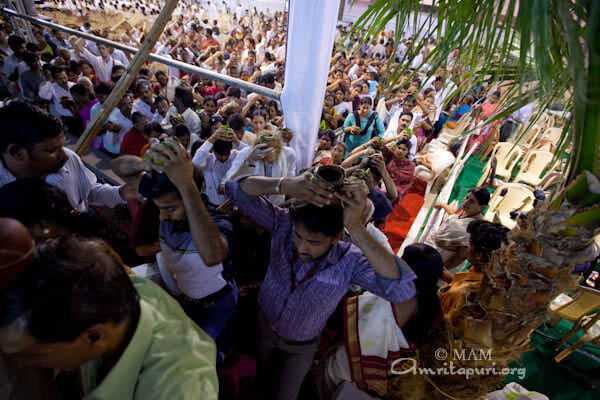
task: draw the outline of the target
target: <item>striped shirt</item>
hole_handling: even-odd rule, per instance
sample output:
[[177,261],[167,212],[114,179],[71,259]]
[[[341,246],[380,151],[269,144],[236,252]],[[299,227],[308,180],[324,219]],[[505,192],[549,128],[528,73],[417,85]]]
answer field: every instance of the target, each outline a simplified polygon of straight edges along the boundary
[[303,284],[297,284],[293,292],[291,275],[294,271],[296,282],[301,281],[313,267],[315,262],[304,263],[299,259],[291,266],[295,249],[293,239],[293,222],[288,210],[277,207],[262,197],[252,197],[242,191],[237,180],[226,183],[226,196],[232,200],[241,212],[270,232],[272,241],[271,246],[270,263],[259,293],[259,305],[274,331],[279,335],[285,338],[298,341],[310,340],[318,336],[336,307],[351,285],[355,284],[389,301],[395,302],[407,300],[415,296],[415,288],[413,282],[416,276],[404,261],[396,256],[396,261],[402,276],[396,280],[388,279],[376,273],[359,248],[351,243],[340,241],[333,245],[327,254],[320,259],[318,268]]
[[[57,187],[65,192],[72,206],[80,212],[86,211],[90,205],[94,205],[112,207],[125,202],[120,195],[119,191],[120,187],[103,184],[98,183],[95,175],[84,165],[79,156],[68,148],[63,148],[68,157],[66,164],[56,173],[50,174],[46,177],[46,182]],[[16,180],[13,174],[5,167],[0,160],[0,187]]]

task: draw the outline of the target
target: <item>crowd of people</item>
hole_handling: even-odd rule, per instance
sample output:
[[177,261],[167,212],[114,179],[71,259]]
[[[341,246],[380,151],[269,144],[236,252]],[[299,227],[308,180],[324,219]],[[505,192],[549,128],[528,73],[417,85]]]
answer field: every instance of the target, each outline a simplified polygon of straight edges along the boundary
[[[385,32],[363,47],[347,42],[345,26],[338,27],[312,167],[298,170],[291,145],[295,133],[285,128],[280,102],[148,60],[91,145],[111,159],[110,167],[124,181],[120,187],[102,182],[66,144],[68,139],[81,136],[126,70],[132,56],[107,46],[32,25],[34,40],[29,42],[5,20],[0,28],[0,93],[4,102],[0,112],[0,219],[13,238],[0,249],[0,367],[8,378],[0,383],[1,398],[72,398],[117,399],[217,398],[223,371],[235,364],[247,335],[256,328],[257,338],[249,352],[257,361],[257,389],[262,399],[294,399],[306,391],[322,398],[351,398],[347,393],[360,390],[383,397],[390,393],[388,359],[415,351],[439,325],[442,316],[460,302],[461,281],[479,282],[482,264],[507,240],[507,228],[481,219],[490,196],[485,188],[472,188],[458,209],[439,203],[451,216],[424,244],[409,244],[401,255],[395,255],[383,231],[388,217],[401,203],[416,179],[433,182],[454,163],[462,142],[437,138],[445,125],[453,125],[465,114],[476,109],[482,122],[496,111],[501,93],[494,87],[480,87],[465,94],[452,71],[454,52],[445,68],[434,71],[423,61],[436,43],[423,48],[399,83],[384,97],[382,93],[387,59],[402,63],[411,46],[407,37],[394,49],[394,32]],[[179,5],[153,50],[157,54],[277,90],[284,85],[286,30],[284,13],[267,14],[209,3]],[[81,30],[137,47],[144,39],[149,26],[134,27],[116,38],[108,28],[91,26],[83,12],[134,11],[149,16],[159,14],[158,2],[62,1],[42,5],[81,13]],[[506,140],[512,132],[511,123],[524,123],[533,111],[528,104],[502,126]],[[496,126],[489,123],[466,146],[481,146]],[[155,283],[141,276],[137,265],[156,264]],[[243,297],[254,300],[256,315],[239,312]],[[363,362],[378,360],[372,374],[357,373]],[[452,273],[467,260],[471,263],[470,272]],[[55,379],[48,369],[64,370]],[[257,299],[250,289],[259,281]],[[440,279],[449,283],[438,294]],[[339,341],[325,339],[331,330]]]

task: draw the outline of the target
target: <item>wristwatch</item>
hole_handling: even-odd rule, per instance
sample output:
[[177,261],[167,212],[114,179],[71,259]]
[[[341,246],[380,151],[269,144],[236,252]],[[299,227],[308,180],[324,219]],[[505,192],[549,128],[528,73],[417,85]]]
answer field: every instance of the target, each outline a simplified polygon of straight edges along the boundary
[[254,168],[255,166],[255,164],[250,163],[247,159],[246,161],[245,159],[244,164],[247,166],[251,168]]

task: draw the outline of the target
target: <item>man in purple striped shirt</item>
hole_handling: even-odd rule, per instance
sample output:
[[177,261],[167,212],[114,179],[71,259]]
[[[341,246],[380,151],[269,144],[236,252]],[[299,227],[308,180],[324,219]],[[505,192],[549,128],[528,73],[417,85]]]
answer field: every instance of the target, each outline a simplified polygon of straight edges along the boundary
[[[408,312],[414,309],[414,274],[406,263],[389,252],[369,234],[361,218],[366,201],[368,191],[363,182],[347,185],[340,191],[334,192],[327,184],[314,179],[312,174],[307,173],[291,178],[242,177],[226,184],[226,194],[242,212],[270,232],[272,238],[270,264],[259,294],[260,313],[259,318],[260,352],[259,373],[261,389],[266,392],[261,398],[288,400],[296,399],[303,380],[310,367],[319,342],[321,332],[327,320],[351,285],[356,284],[392,302],[399,302],[399,306]],[[311,202],[291,209],[278,208],[263,197],[271,194],[280,194]],[[341,241],[345,226],[355,244]]]

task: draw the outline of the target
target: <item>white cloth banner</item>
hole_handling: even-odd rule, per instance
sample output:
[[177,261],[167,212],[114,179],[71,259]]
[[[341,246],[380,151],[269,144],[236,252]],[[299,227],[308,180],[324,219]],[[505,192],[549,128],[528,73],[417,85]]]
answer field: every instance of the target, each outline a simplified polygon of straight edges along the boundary
[[295,134],[291,144],[297,155],[297,170],[309,167],[312,163],[322,111],[323,102],[332,53],[334,37],[340,0],[291,0],[290,4],[287,40],[287,51],[285,69],[285,83],[281,98],[285,121],[285,126]]

